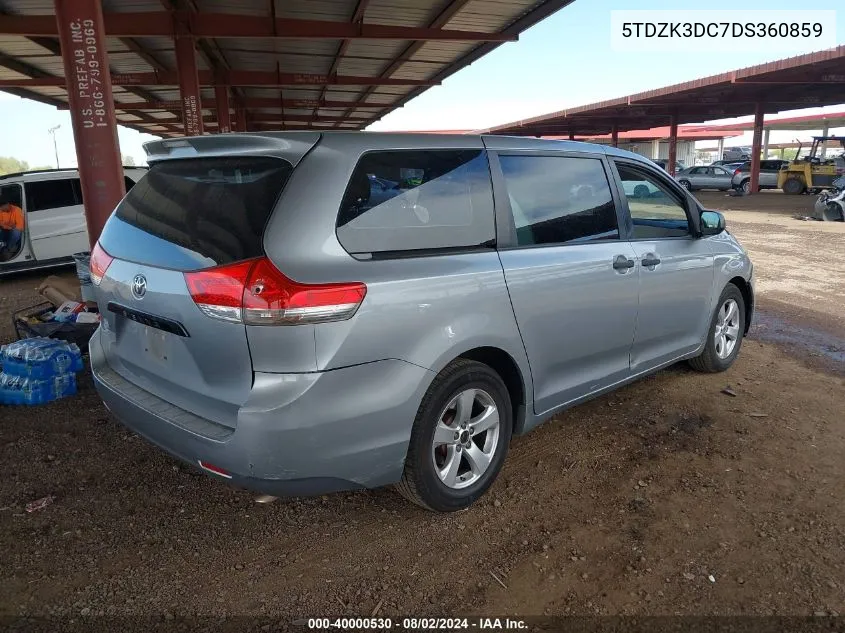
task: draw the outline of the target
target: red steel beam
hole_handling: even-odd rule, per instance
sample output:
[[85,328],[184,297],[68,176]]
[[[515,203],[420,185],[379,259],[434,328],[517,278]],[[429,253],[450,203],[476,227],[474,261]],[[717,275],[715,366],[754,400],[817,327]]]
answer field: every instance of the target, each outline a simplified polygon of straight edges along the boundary
[[669,153],[668,159],[667,170],[670,175],[674,175],[675,171],[677,155],[678,127],[678,117],[677,113],[673,113],[670,117]]
[[[389,104],[382,103],[339,101],[323,101],[312,99],[285,99],[263,98],[247,98],[238,101],[239,106],[256,109],[263,108],[312,109],[371,109],[378,110],[389,106]],[[177,110],[181,108],[181,103],[177,101],[143,101],[130,103],[115,102],[115,109],[123,111],[140,111]],[[217,108],[217,100],[202,100],[203,109],[213,110]],[[68,110],[67,103],[58,109]]]
[[[340,64],[347,51],[351,40],[345,38],[338,47],[330,68],[327,74],[332,75],[337,73]],[[357,4],[350,20],[353,24],[362,22],[364,17],[369,0],[358,0]],[[323,86],[320,95],[320,100],[324,99],[328,87]],[[316,114],[316,108],[313,114]]]
[[[253,37],[291,39],[374,39],[436,41],[499,42],[516,41],[519,36],[475,31],[451,30],[427,27],[416,27],[283,18],[269,19],[265,17],[235,14],[180,12],[173,13],[187,26],[192,36],[200,38],[248,38]],[[104,16],[106,35],[116,37],[171,37],[173,33],[171,16],[163,12],[142,12],[138,13],[112,13]],[[0,34],[44,37],[57,36],[57,28],[51,15],[1,15],[0,20]]]
[[172,27],[175,33],[175,49],[178,81],[182,111],[182,118],[185,136],[198,136],[203,134],[203,124],[201,110],[201,97],[195,49],[194,38],[187,31],[182,23],[174,17]]
[[236,110],[236,121],[235,128],[237,132],[247,132],[246,112],[245,108],[241,107]]
[[[219,79],[214,77],[213,71],[198,71],[199,85],[212,86],[219,84],[233,86],[286,86],[305,85],[404,86],[435,86],[441,83],[423,80],[397,79],[383,77],[337,76],[297,73],[278,73],[271,71],[232,71],[220,73]],[[150,72],[148,73],[128,73],[112,75],[111,84],[119,86],[179,86],[177,72]],[[66,81],[61,77],[43,77],[5,80],[0,80],[0,88],[7,87],[25,88],[38,87],[64,87]]]
[[229,105],[229,92],[226,86],[219,85],[215,87],[215,104],[220,104],[220,107],[216,108],[216,119],[218,126],[218,133],[226,133],[231,132],[231,121]]
[[614,147],[618,147],[618,141],[619,127],[617,123],[613,124],[611,139],[612,137],[612,146]]
[[762,142],[764,123],[764,103],[758,102],[755,106],[755,114],[752,145],[750,184],[750,193],[756,193],[759,191],[759,181],[761,161]]
[[126,193],[117,134],[117,129],[108,64],[106,37],[100,0],[54,0],[55,14],[53,22],[60,39],[65,75],[68,79],[67,89],[89,240],[92,248],[98,239],[108,218],[117,204]]
[[[339,115],[325,116],[299,115],[284,113],[252,113],[250,116],[250,122],[265,122],[282,123],[286,121],[307,122],[313,121],[322,122],[337,122],[364,123],[372,121],[368,118],[361,118],[349,117],[343,118]],[[217,118],[208,116],[203,119],[208,122],[214,122]]]

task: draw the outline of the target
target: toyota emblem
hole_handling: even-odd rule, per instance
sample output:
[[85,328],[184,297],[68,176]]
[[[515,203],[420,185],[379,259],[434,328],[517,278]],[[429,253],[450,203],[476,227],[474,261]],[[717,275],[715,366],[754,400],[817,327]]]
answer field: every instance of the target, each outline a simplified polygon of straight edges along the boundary
[[143,275],[139,274],[134,277],[132,285],[132,293],[135,298],[141,299],[145,296],[147,288],[147,280]]

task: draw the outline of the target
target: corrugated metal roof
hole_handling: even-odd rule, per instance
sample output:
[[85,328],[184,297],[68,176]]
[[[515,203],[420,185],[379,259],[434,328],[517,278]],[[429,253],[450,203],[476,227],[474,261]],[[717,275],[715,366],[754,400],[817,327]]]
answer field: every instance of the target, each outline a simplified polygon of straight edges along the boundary
[[[248,37],[225,37],[226,15],[233,16],[227,23],[254,24],[257,33],[302,26],[303,20],[350,25],[443,29],[513,36],[574,0],[269,0],[102,0],[108,28],[110,14],[145,14],[133,22],[156,25],[153,32],[133,30],[132,38],[111,30],[107,40],[111,72],[123,75],[159,73],[160,78],[176,77],[176,58],[172,38],[160,34],[169,28],[173,15],[190,20],[192,26],[201,18],[215,25],[214,37],[197,37],[197,68],[209,78],[234,75],[241,71],[327,76],[327,83],[267,86],[233,85],[230,89],[230,108],[246,110],[248,123],[253,119],[265,130],[267,113],[312,119],[294,122],[296,127],[335,127],[361,129],[425,90],[426,86],[377,84],[380,79],[437,82],[496,47],[502,42],[432,39],[430,31],[411,39],[364,39],[345,33],[347,39],[322,37],[322,33],[335,31],[335,25],[315,30],[319,37],[296,38],[260,36]],[[55,32],[31,37],[0,34],[0,79],[19,80],[28,77],[61,77],[64,73]],[[156,120],[180,121],[181,113],[152,104],[145,109],[120,110],[120,104],[136,104],[151,101],[179,102],[180,95],[176,85],[142,83],[113,88],[120,121],[142,130],[161,129]],[[53,0],[4,0],[0,14],[15,16],[54,15]],[[13,91],[52,103],[67,100],[64,88],[27,86]],[[215,92],[211,86],[201,88],[204,113],[216,114]],[[334,77],[366,77],[369,85],[333,85]],[[359,107],[361,103],[376,103],[380,109]],[[4,57],[19,63],[2,65]],[[267,99],[277,100],[279,105],[267,104]],[[335,107],[319,106],[330,101]],[[176,134],[179,128],[166,128]]]
[[666,124],[675,115],[680,123],[694,123],[754,114],[755,103],[759,102],[766,114],[790,109],[840,104],[845,94],[845,45],[835,48],[779,60],[622,97],[559,111],[494,127],[489,132],[535,136],[566,132],[580,135],[609,133],[615,124],[618,130],[645,129]]

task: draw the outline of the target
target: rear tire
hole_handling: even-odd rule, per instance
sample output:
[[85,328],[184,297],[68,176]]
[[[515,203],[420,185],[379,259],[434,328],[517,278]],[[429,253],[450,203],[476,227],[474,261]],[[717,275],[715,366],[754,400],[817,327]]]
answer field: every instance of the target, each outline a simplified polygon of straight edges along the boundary
[[741,182],[740,187],[741,191],[745,194],[747,195],[751,193],[751,184],[750,179],[746,179]]
[[486,492],[501,470],[510,442],[513,424],[512,408],[508,391],[500,376],[487,365],[466,359],[457,359],[439,373],[424,396],[414,422],[403,474],[396,488],[407,499],[429,510],[440,512],[451,512],[467,508]]
[[[746,308],[743,296],[738,287],[730,282],[722,292],[713,315],[709,326],[704,348],[699,356],[688,360],[689,365],[695,370],[706,373],[714,373],[726,371],[734,362],[740,351],[745,327],[745,316]],[[735,312],[731,311],[731,305],[735,306]]]
[[792,195],[796,195],[800,194],[804,191],[805,187],[803,182],[797,178],[791,177],[786,179],[783,185],[782,189],[785,194]]

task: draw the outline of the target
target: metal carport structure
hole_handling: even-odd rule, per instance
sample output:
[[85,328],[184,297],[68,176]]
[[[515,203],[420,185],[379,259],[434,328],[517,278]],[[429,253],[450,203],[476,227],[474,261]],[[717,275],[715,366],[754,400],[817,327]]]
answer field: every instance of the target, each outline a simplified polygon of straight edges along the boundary
[[753,192],[759,189],[759,165],[765,114],[786,110],[839,104],[845,101],[845,45],[835,48],[737,70],[628,96],[551,113],[494,127],[487,131],[493,133],[541,136],[567,135],[571,137],[611,134],[615,144],[619,131],[657,127],[669,124],[670,129],[669,171],[674,170],[678,123],[698,123],[755,114],[751,183]]
[[520,33],[574,0],[0,0],[0,90],[70,110],[91,242],[124,192],[116,130],[117,124],[164,137],[216,132],[291,129],[361,129],[505,42],[517,40]]

